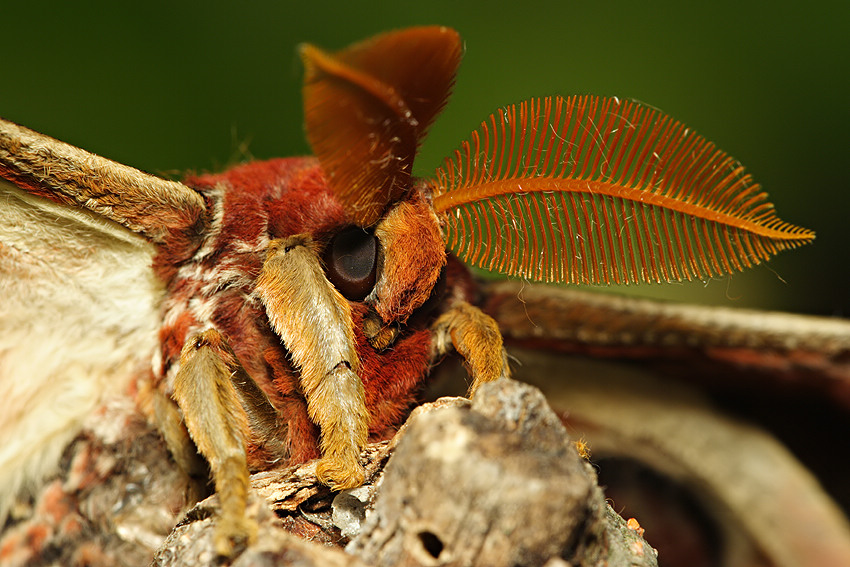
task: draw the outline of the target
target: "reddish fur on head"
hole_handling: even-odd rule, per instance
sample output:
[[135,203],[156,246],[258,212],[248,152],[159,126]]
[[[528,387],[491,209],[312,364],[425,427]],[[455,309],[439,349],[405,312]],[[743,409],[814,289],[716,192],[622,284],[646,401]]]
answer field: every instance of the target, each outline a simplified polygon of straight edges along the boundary
[[[162,375],[167,392],[170,388],[169,369],[178,359],[182,345],[189,336],[212,325],[223,334],[247,372],[267,394],[288,425],[289,462],[294,463],[318,457],[319,430],[309,418],[299,378],[279,337],[271,329],[263,306],[253,294],[255,282],[262,268],[269,240],[307,233],[322,245],[339,229],[352,224],[327,184],[315,158],[292,158],[250,163],[221,173],[188,178],[187,182],[205,196],[214,219],[210,232],[193,258],[174,268],[165,264],[171,259],[167,244],[155,267],[160,275],[172,272],[161,337],[163,358]],[[406,319],[429,296],[446,258],[436,218],[426,203],[418,198],[397,204],[376,229],[384,252],[384,276],[376,309],[388,320]],[[418,397],[431,362],[431,334],[421,323],[401,331],[391,348],[377,352],[363,334],[362,322],[370,307],[364,302],[350,302],[367,408],[371,416],[370,435],[379,439],[395,429]],[[259,446],[249,448],[250,466],[255,469],[269,467],[268,457]]]
[[437,218],[431,206],[416,192],[411,199],[397,203],[377,225],[376,234],[382,246],[383,267],[375,289],[376,300],[375,308],[384,322],[405,322],[410,315],[427,300],[446,262],[445,246]]

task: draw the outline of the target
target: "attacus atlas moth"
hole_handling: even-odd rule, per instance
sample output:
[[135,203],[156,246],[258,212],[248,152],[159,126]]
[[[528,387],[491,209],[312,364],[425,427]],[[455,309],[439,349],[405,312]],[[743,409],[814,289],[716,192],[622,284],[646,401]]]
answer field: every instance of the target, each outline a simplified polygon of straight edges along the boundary
[[[161,432],[177,464],[190,474],[198,470],[195,448],[207,460],[222,509],[215,547],[222,556],[254,537],[256,527],[244,517],[250,472],[318,459],[318,479],[337,490],[356,487],[364,481],[359,457],[368,440],[390,437],[419,399],[434,365],[452,350],[462,358],[470,376],[470,396],[483,383],[511,376],[498,320],[481,310],[475,280],[463,264],[537,282],[623,284],[704,279],[756,266],[781,251],[811,242],[815,233],[779,220],[765,194],[740,164],[683,124],[646,105],[620,99],[590,96],[533,98],[493,113],[430,178],[414,179],[411,168],[419,146],[448,99],[463,52],[458,33],[438,26],[386,33],[334,53],[303,46],[306,133],[315,156],[247,163],[222,172],[168,181],[111,161],[0,119],[0,290],[0,373],[4,394],[0,409],[0,518],[5,518],[17,493],[33,489],[55,468],[63,449],[107,394],[127,392]],[[538,334],[575,324],[534,302],[543,325]],[[499,313],[498,299],[517,295],[513,288],[491,297],[489,312]]]

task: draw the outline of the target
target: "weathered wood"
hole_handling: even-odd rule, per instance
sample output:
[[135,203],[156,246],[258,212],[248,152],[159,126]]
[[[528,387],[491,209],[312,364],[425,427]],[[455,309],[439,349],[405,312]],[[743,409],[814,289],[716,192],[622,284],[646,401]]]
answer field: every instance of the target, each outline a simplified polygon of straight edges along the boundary
[[101,567],[114,567],[146,565],[179,519],[186,505],[205,495],[174,464],[162,438],[140,414],[131,399],[112,400],[89,418],[83,431],[66,450],[57,475],[44,486],[32,500],[21,498],[0,535],[0,562],[4,567],[53,565]]
[[655,552],[631,531],[629,544],[615,526],[611,525],[607,508],[591,467],[579,457],[564,428],[539,391],[515,381],[503,380],[482,386],[471,404],[460,403],[431,412],[420,410],[410,420],[388,464],[375,504],[361,531],[346,548],[370,565],[386,566],[453,565],[510,566],[543,565],[553,558],[563,558],[575,565],[655,565]]
[[[337,547],[324,545],[320,542],[299,537],[282,528],[275,514],[263,503],[255,501],[248,514],[256,519],[260,527],[256,541],[241,552],[230,564],[234,567],[245,567],[282,565],[302,567],[365,567],[366,565],[353,556],[346,553]],[[182,567],[218,565],[222,563],[214,552],[213,529],[217,516],[211,514],[218,507],[216,502],[196,509],[172,533],[154,557],[153,565],[157,567]],[[205,517],[194,515],[200,512],[206,513]]]
[[[232,565],[270,565],[279,563],[308,566],[412,565],[557,565],[560,558],[574,565],[655,565],[655,551],[606,504],[591,466],[580,458],[559,420],[537,389],[512,381],[502,380],[483,386],[473,402],[460,398],[442,399],[419,408],[391,443],[370,444],[362,459],[368,478],[364,487],[336,495],[317,482],[314,463],[286,470],[256,474],[251,481],[257,496],[250,512],[260,526],[259,538],[233,561]],[[179,567],[215,564],[212,539],[218,504],[215,495],[194,507],[159,549],[153,564],[159,567]],[[346,554],[338,548],[351,538]]]

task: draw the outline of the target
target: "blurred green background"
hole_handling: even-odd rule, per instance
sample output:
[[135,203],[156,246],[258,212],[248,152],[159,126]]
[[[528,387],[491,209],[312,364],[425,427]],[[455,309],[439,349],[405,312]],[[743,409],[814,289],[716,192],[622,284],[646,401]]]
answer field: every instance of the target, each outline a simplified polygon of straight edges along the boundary
[[440,2],[375,2],[366,7],[353,2],[243,2],[141,2],[6,3],[1,9],[3,59],[0,77],[0,115],[110,158],[156,173],[216,170],[246,155],[261,158],[308,153],[301,126],[300,67],[294,48],[304,40],[334,49],[381,31],[413,25],[443,24],[460,30],[467,48],[453,98],[433,129],[416,164],[419,174],[427,174],[497,107],[536,95],[589,93],[634,98],[654,105],[693,127],[745,164],[770,195],[783,219],[817,230],[816,244],[782,254],[766,267],[704,283],[636,287],[628,292],[708,304],[780,309],[828,315],[850,316],[850,270],[846,248],[850,236],[848,72],[850,68],[850,3],[845,0],[798,2],[572,2]]

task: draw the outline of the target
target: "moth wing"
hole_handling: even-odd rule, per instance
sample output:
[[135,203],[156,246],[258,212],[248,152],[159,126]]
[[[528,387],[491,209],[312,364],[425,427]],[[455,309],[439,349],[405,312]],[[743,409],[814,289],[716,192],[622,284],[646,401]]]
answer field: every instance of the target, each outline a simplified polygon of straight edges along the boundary
[[[0,446],[0,524],[16,495],[22,488],[33,488],[55,467],[64,449],[94,410],[109,398],[125,393],[134,377],[150,371],[158,340],[159,306],[165,290],[151,268],[158,241],[175,228],[174,216],[152,214],[153,221],[145,221],[144,207],[153,200],[155,208],[175,196],[167,182],[0,120],[0,297]],[[203,207],[198,194],[176,183],[185,198],[202,207],[184,217],[196,225]],[[162,195],[150,191],[161,181]]]
[[[845,358],[850,347],[850,322],[840,319],[669,303],[517,282],[498,282],[483,286],[484,310],[498,321],[509,351],[520,361],[515,377],[539,387],[553,407],[561,411],[573,439],[586,435],[594,463],[612,479],[609,495],[647,526],[647,537],[663,540],[700,532],[685,527],[695,518],[702,517],[715,530],[712,541],[727,542],[712,549],[729,555],[723,564],[736,563],[748,546],[765,553],[769,563],[796,565],[850,565],[850,526],[838,505],[813,477],[813,472],[834,488],[841,479],[833,473],[833,461],[820,462],[812,456],[826,454],[835,443],[824,423],[837,423],[850,407],[850,379]],[[687,492],[696,496],[703,513],[689,511],[681,523],[662,521],[651,533],[649,516],[676,518],[673,504]],[[806,448],[795,455],[778,440],[805,440]],[[806,532],[799,531],[799,523],[786,523],[785,518],[805,518]],[[792,415],[794,435],[789,435],[781,421]],[[743,408],[757,408],[741,420]],[[629,493],[639,496],[630,510]]]

